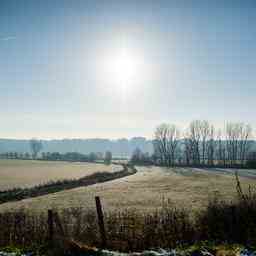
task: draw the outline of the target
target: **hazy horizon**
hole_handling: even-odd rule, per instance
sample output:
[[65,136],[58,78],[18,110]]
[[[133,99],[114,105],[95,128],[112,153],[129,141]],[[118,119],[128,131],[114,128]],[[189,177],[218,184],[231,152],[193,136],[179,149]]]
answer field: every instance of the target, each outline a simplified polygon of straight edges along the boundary
[[2,0],[0,4],[0,103],[1,127],[0,138],[29,139],[33,137],[53,139],[72,138],[106,138],[110,139],[140,137],[151,139],[156,126],[163,122],[170,122],[184,128],[192,119],[206,119],[220,127],[227,121],[239,121],[256,125],[256,117],[254,111],[256,104],[256,74],[253,69],[256,65],[256,29],[254,25],[256,21],[256,3],[252,1],[210,1],[155,1],[64,1]]

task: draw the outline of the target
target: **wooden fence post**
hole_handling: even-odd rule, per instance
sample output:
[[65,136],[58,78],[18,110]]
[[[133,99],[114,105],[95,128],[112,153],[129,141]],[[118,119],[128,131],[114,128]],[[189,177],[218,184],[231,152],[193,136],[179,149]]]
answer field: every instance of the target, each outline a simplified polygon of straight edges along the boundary
[[51,243],[53,240],[53,212],[52,210],[48,210],[48,238]]
[[99,228],[101,237],[101,241],[102,245],[101,243],[102,248],[105,248],[107,244],[106,239],[106,235],[104,223],[104,219],[100,197],[96,196],[95,199],[97,212]]
[[57,226],[59,230],[58,230],[61,236],[64,237],[65,237],[65,233],[63,227],[61,223],[61,221],[57,212],[54,212],[54,220],[56,224],[56,226]]

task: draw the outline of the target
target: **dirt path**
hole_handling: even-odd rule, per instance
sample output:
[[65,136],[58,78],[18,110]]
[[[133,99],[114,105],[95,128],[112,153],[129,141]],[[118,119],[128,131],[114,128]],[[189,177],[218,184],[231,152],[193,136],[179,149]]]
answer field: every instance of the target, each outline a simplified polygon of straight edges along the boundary
[[243,169],[219,168],[193,168],[193,171],[196,172],[206,172],[204,171],[215,174],[220,174],[230,175],[234,176],[237,171],[238,175],[238,176],[247,178],[256,179],[256,170],[248,169]]

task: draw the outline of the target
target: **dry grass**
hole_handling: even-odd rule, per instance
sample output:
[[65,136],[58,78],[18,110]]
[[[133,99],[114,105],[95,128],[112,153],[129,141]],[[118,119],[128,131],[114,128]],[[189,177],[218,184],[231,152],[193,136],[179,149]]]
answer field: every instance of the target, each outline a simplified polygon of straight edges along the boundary
[[41,184],[46,183],[50,181],[55,181],[65,179],[75,179],[79,178],[99,172],[107,172],[120,171],[122,168],[122,166],[112,165],[105,165],[93,163],[79,163],[69,162],[47,161],[20,160],[19,160],[0,160],[0,190],[4,190],[11,189],[15,187],[30,187]]
[[[252,246],[256,246],[256,224],[255,220],[256,208],[256,198],[255,179],[243,177],[239,179],[232,175],[198,169],[180,168],[171,169],[161,168],[147,168],[143,167],[134,175],[117,180],[84,188],[80,188],[32,199],[25,200],[21,202],[4,204],[0,213],[0,246],[13,245],[32,246],[47,245],[48,238],[46,208],[53,208],[58,209],[64,233],[64,240],[55,247],[66,251],[65,243],[71,239],[90,246],[101,246],[100,238],[94,202],[94,195],[102,195],[102,200],[105,211],[105,223],[107,235],[107,248],[123,251],[138,251],[155,247],[169,248],[196,243],[201,241],[236,243]],[[197,211],[191,211],[180,206],[188,207],[192,205],[197,205]],[[175,204],[163,198],[163,194],[166,197],[175,196],[179,198],[173,197]],[[198,198],[197,202],[188,202],[193,198]],[[60,237],[55,233],[56,241],[61,241]],[[19,208],[23,206],[28,207],[29,211]],[[44,205],[50,202],[52,203],[51,207]],[[216,189],[213,194],[210,189]],[[158,196],[162,200],[155,200]],[[38,206],[39,213],[35,211]],[[137,209],[129,209],[130,206]]]
[[128,168],[127,166],[123,166],[123,170],[115,172],[97,172],[93,174],[83,177],[79,179],[72,179],[56,181],[47,183],[42,185],[38,185],[33,187],[27,188],[15,188],[11,190],[0,191],[0,204],[8,202],[18,201],[34,197],[37,197],[45,195],[59,192],[65,190],[70,190],[79,187],[83,187],[95,184],[101,183],[128,176],[136,173],[136,169],[132,168]]
[[[229,200],[234,198],[236,194],[236,190],[235,186],[236,182],[233,175],[210,171],[187,168],[171,168],[149,167],[138,167],[139,172],[134,175],[102,184],[98,184],[87,187],[76,188],[68,191],[64,191],[44,196],[13,203],[7,203],[0,206],[0,210],[8,210],[24,208],[35,211],[45,211],[50,208],[61,209],[71,207],[83,207],[87,209],[95,209],[94,197],[97,195],[101,197],[104,203],[105,211],[110,211],[131,208],[143,211],[152,211],[157,208],[161,207],[163,199],[169,199],[174,202],[177,207],[184,207],[195,210],[206,207],[209,200],[216,195],[219,196],[225,200]],[[256,179],[244,177],[240,178],[242,186],[246,188],[249,184],[256,185]]]
[[[236,200],[232,202],[223,202],[220,197],[210,201],[207,207],[194,215],[189,211],[181,208],[177,208],[173,205],[164,200],[162,207],[151,212],[141,212],[134,210],[128,210],[105,212],[105,224],[107,243],[107,248],[122,251],[140,251],[151,248],[173,248],[207,241],[212,244],[219,243],[237,243],[254,248],[256,244],[256,224],[255,220],[256,208],[256,192],[250,189],[248,193],[241,192],[241,187],[237,186]],[[68,208],[58,212],[60,217],[58,223],[54,221],[54,239],[50,244],[48,238],[47,217],[46,212],[41,214],[29,213],[25,211],[15,211],[0,213],[0,246],[6,246],[10,245],[28,247],[34,246],[37,248],[42,246],[52,251],[53,247],[59,251],[59,254],[55,253],[51,255],[62,255],[64,251],[70,251],[72,255],[83,255],[82,252],[88,252],[88,249],[94,246],[101,248],[101,239],[95,210],[87,210],[80,208]]]
[[[193,224],[190,222],[188,214],[182,210],[177,210],[173,208],[166,207],[159,211],[155,211],[154,214],[142,214],[134,211],[112,212],[105,215],[105,226],[107,234],[107,247],[112,249],[124,251],[134,251],[161,246],[164,248],[177,246],[177,242],[191,242],[193,239]],[[32,245],[46,245],[48,240],[48,235],[47,214],[32,214],[22,211],[0,213],[0,246],[6,246],[11,245],[29,247]],[[54,224],[54,239],[55,243],[60,243],[64,237],[64,242],[72,239],[89,246],[101,247],[101,238],[98,227],[96,211],[85,211],[80,208],[68,208],[59,213],[61,226],[65,236],[59,236],[59,227]]]

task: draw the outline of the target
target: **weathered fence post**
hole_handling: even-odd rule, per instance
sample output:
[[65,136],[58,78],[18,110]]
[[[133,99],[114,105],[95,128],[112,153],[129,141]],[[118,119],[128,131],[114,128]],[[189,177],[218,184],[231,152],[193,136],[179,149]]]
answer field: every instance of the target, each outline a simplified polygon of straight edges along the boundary
[[48,238],[51,243],[53,240],[53,212],[52,210],[48,210]]
[[100,197],[96,196],[95,199],[97,212],[99,228],[101,237],[101,239],[102,245],[101,243],[102,248],[105,248],[107,244],[105,228],[104,223],[104,219]]
[[65,237],[65,233],[58,214],[57,212],[54,212],[54,220],[56,224],[57,228],[58,227],[60,235],[63,237]]

